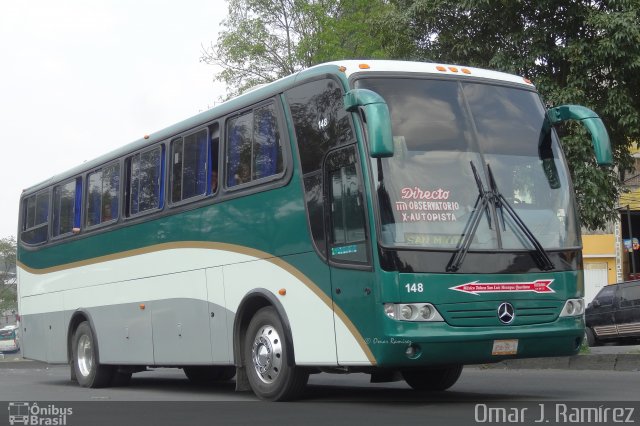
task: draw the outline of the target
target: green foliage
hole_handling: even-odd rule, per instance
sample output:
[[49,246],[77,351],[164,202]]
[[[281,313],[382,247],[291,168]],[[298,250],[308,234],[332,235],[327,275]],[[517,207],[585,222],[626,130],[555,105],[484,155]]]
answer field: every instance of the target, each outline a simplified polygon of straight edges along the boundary
[[[228,16],[221,24],[224,29],[220,34],[216,42],[205,48],[200,61],[217,66],[222,70],[214,77],[228,86],[228,97],[239,94],[254,86],[269,82],[322,62],[348,58],[388,58],[388,53],[382,50],[380,39],[389,35],[379,23],[388,22],[386,18],[392,15],[393,6],[381,0],[229,0]],[[409,45],[408,38],[403,45]]]
[[8,237],[0,239],[0,266],[3,266],[0,270],[0,312],[9,309],[17,309],[17,294],[15,280],[13,277],[13,272],[15,272],[16,256],[16,240],[12,237]]
[[[403,11],[398,18],[403,20],[413,42],[412,55],[406,56],[406,50],[396,52],[395,56],[484,67],[522,75],[532,80],[546,101],[555,105],[570,103],[584,105],[596,111],[603,119],[612,140],[615,164],[620,173],[630,168],[629,148],[632,142],[640,140],[640,80],[636,77],[640,66],[640,0],[540,0],[534,1],[480,0],[396,0],[397,10]],[[590,229],[604,228],[606,221],[616,217],[615,204],[620,191],[619,177],[615,170],[598,168],[595,163],[588,136],[580,126],[565,126],[563,144],[576,190],[582,223]]]

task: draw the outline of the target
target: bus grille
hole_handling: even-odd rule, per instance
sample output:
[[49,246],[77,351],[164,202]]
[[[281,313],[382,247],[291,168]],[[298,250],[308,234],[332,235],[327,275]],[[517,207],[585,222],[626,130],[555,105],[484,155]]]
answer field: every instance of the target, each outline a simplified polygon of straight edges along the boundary
[[[437,307],[447,323],[453,326],[475,326],[479,327],[488,326],[504,326],[499,320],[497,314],[498,306],[506,300],[496,300],[483,302],[446,304],[438,305]],[[563,305],[563,301],[517,300],[508,302],[513,305],[515,312],[515,317],[510,326],[537,324],[551,322],[557,319]]]

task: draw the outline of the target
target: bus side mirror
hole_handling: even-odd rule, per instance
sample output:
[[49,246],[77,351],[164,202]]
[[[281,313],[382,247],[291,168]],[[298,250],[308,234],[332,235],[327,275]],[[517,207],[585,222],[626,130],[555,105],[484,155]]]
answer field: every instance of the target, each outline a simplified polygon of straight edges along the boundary
[[383,98],[378,94],[368,89],[352,89],[344,95],[344,105],[346,110],[350,112],[356,112],[358,108],[362,108],[365,118],[369,145],[370,157],[375,158],[393,157],[394,152],[390,113],[387,105]]
[[586,107],[575,105],[563,105],[548,110],[547,115],[552,125],[569,120],[578,120],[587,128],[591,135],[592,142],[597,162],[600,165],[612,165],[613,162],[611,146],[608,134],[601,119],[596,113]]

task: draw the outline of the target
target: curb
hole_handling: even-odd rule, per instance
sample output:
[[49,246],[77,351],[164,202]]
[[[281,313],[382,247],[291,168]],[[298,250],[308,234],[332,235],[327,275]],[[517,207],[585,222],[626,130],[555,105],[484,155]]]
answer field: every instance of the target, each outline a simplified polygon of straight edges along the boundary
[[628,371],[640,371],[640,354],[592,354],[590,355],[576,355],[568,357],[558,357],[504,360],[494,364],[487,364],[477,365],[476,367],[487,369],[557,369],[580,370]]

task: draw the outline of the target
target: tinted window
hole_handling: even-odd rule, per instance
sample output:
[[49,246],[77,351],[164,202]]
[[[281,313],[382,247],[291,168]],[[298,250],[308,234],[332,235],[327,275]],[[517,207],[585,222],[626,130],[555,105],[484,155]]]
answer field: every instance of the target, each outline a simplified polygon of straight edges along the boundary
[[207,130],[202,130],[186,137],[177,139],[172,142],[172,190],[171,198],[172,202],[178,202],[186,199],[205,194],[207,187],[207,169],[208,155]]
[[634,283],[632,284],[626,284],[620,287],[619,291],[620,305],[622,307],[636,306],[640,306],[640,283]]
[[227,186],[231,187],[272,176],[281,173],[283,169],[281,142],[277,122],[274,105],[270,104],[230,119],[227,125]]
[[92,226],[118,219],[119,212],[120,164],[113,164],[100,170],[90,173],[87,180],[88,189],[87,200],[87,225]]
[[127,159],[128,185],[127,184],[128,195],[127,199],[128,203],[128,214],[133,215],[162,207],[162,183],[163,147],[158,147],[151,150],[133,155]]
[[72,232],[75,227],[79,227],[80,217],[79,200],[80,202],[80,179],[76,179],[60,185],[54,186],[53,190],[52,229],[52,237],[64,235]]
[[601,305],[612,305],[615,293],[616,287],[614,286],[608,286],[603,288],[597,296],[596,298]]
[[325,156],[329,149],[341,145],[353,143],[355,140],[349,116],[343,105],[343,92],[339,83],[333,80],[328,79],[310,82],[291,89],[286,93],[286,97],[294,123],[298,149],[302,167],[308,218],[313,238],[317,249],[324,254],[326,250],[325,246],[322,177],[321,169]]
[[331,80],[320,80],[301,85],[290,90],[286,94],[294,124],[303,173],[306,174],[321,169],[325,153],[333,147],[353,142],[354,138],[348,111],[344,110],[343,99],[343,92],[338,82]]
[[365,228],[365,218],[362,191],[356,165],[356,153],[354,148],[350,147],[337,151],[333,151],[327,158],[327,175],[330,206],[331,246],[331,257],[335,260],[353,262],[368,262],[368,252]]
[[23,220],[21,237],[22,241],[28,244],[36,244],[41,243],[47,240],[48,229],[49,191],[43,191],[39,193],[25,198],[22,205],[23,213]]

